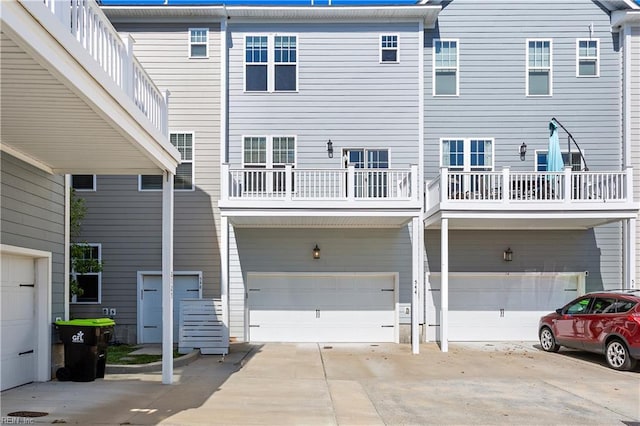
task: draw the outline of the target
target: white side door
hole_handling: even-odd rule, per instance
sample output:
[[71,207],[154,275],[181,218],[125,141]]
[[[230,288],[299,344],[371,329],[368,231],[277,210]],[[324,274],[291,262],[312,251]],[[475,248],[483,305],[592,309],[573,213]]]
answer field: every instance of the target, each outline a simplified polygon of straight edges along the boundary
[[[138,341],[141,343],[162,343],[162,276],[158,274],[141,274],[140,282],[139,301],[140,319],[141,323],[138,328],[140,332]],[[198,299],[202,298],[201,273],[174,273],[173,319],[173,338],[174,342],[178,342],[179,312],[180,300],[187,299]]]
[[36,328],[36,290],[34,258],[2,254],[1,265],[0,298],[1,302],[0,323],[0,346],[1,360],[0,391],[34,381],[36,377],[36,353],[37,349]]

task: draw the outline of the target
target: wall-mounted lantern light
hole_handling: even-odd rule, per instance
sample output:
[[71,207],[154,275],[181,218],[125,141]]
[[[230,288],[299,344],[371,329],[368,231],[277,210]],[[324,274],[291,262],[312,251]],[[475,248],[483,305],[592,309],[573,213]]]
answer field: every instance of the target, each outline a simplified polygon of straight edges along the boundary
[[331,140],[329,139],[327,143],[327,150],[328,156],[329,158],[333,158],[333,144]]
[[520,147],[519,150],[520,157],[521,161],[524,161],[526,156],[527,148],[527,146],[525,142],[523,142]]
[[316,244],[314,248],[312,254],[313,252],[313,259],[316,260],[320,259],[320,249],[317,244]]
[[503,260],[509,262],[513,260],[513,251],[509,248],[507,248],[503,253]]

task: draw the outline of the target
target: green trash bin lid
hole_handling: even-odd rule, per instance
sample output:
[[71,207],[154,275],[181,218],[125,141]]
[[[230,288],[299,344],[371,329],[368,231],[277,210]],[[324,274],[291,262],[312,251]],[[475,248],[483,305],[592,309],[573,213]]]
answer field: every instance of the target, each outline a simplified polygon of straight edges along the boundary
[[82,326],[102,327],[113,326],[115,325],[115,321],[110,318],[91,318],[87,319],[77,319],[66,321],[59,320],[54,323],[57,325]]

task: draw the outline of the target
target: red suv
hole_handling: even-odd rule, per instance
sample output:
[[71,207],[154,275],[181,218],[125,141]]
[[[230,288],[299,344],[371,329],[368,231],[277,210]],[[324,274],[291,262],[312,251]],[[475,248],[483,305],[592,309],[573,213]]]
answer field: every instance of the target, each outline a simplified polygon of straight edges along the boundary
[[549,352],[557,352],[561,346],[603,354],[609,366],[617,370],[632,370],[640,356],[640,290],[622,290],[620,291],[606,291],[590,293],[575,299],[563,307],[541,318],[539,324],[539,337],[542,349]]

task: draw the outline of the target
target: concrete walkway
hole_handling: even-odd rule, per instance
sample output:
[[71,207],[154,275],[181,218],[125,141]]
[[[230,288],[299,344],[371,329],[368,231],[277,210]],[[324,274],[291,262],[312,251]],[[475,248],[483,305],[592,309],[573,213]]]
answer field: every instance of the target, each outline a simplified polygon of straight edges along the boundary
[[2,420],[12,411],[43,411],[49,415],[34,419],[35,423],[101,424],[228,425],[410,425],[437,424],[613,424],[640,425],[640,372],[616,372],[606,367],[600,356],[571,351],[549,354],[538,350],[533,343],[505,344],[450,344],[450,353],[441,353],[435,344],[422,345],[420,355],[411,355],[409,345],[379,344],[298,344],[232,345],[232,351],[224,360],[219,356],[202,356],[188,365],[175,369],[175,385],[161,385],[161,373],[113,374],[89,383],[58,382],[36,383],[3,392],[0,396]]

